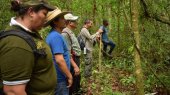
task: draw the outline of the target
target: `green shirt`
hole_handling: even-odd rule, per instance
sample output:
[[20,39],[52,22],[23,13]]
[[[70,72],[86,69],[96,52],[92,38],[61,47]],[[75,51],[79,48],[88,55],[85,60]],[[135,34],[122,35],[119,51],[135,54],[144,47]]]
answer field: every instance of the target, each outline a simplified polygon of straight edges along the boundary
[[[17,83],[18,81],[20,82],[28,80],[27,84],[26,85],[26,91],[28,95],[54,95],[54,91],[56,84],[56,72],[54,66],[54,65],[52,62],[52,57],[50,49],[46,43],[35,33],[31,33],[32,36],[37,45],[38,50],[39,49],[44,48],[47,55],[45,58],[38,58],[37,62],[35,64],[34,61],[34,56],[33,52],[31,48],[27,43],[27,42],[22,39],[22,38],[14,36],[9,36],[4,38],[0,40],[0,74],[1,78],[3,81],[3,83],[8,82],[13,82]],[[7,83],[10,85],[13,85],[9,83]]]
[[[75,35],[70,29],[66,27],[66,28],[63,29],[62,34],[65,39],[67,43],[67,46],[70,52],[71,52],[71,49],[73,51],[76,56],[80,56],[81,55],[81,51],[80,46],[77,39]],[[68,33],[65,33],[66,32]]]

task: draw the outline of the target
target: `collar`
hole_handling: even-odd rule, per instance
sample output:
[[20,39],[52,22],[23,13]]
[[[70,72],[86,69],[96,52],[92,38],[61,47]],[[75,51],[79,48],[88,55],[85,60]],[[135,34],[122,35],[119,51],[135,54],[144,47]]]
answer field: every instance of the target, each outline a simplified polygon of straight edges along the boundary
[[70,28],[66,27],[67,30],[71,33],[72,33],[72,30]]
[[27,31],[32,32],[31,30],[26,27],[15,20],[16,17],[12,17],[10,22],[10,26],[16,25],[21,27],[22,28]]

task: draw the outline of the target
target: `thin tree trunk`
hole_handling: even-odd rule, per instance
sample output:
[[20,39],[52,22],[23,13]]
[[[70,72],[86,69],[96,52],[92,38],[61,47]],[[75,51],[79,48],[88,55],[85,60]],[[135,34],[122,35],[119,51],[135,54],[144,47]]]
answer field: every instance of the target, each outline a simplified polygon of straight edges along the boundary
[[135,71],[136,79],[137,95],[144,95],[143,76],[141,65],[140,52],[139,53],[140,49],[140,38],[138,24],[138,8],[139,4],[138,6],[139,1],[137,0],[133,0],[131,1],[132,5],[132,30],[134,34],[135,46],[134,55]]
[[96,0],[93,0],[93,18],[94,26],[96,26],[96,21],[95,20],[97,8],[96,4]]
[[118,0],[118,5],[117,6],[118,10],[117,14],[118,24],[117,29],[118,37],[117,41],[118,39],[118,51],[120,54],[120,46],[121,48],[120,42],[121,44],[120,39],[120,0]]
[[112,28],[112,23],[111,23],[113,18],[112,17],[112,6],[113,5],[109,4],[108,9],[108,14],[109,26],[109,31],[112,32],[113,31]]

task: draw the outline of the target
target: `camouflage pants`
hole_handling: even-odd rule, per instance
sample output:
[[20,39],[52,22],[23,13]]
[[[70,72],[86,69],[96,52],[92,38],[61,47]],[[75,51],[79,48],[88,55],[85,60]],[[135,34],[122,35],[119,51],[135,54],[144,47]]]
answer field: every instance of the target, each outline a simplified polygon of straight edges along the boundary
[[92,62],[92,51],[87,50],[87,52],[85,56],[85,67],[84,74],[85,78],[90,77],[92,74],[92,65],[93,67]]

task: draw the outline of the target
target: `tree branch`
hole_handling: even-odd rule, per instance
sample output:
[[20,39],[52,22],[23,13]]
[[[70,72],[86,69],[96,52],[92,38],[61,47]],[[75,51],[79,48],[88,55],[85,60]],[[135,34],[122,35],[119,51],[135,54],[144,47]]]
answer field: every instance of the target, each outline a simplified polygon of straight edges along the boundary
[[150,12],[149,11],[146,3],[145,0],[140,0],[143,6],[144,10],[144,15],[145,17],[155,19],[157,21],[170,25],[170,19],[169,21],[168,17],[158,16],[157,14],[153,14]]

